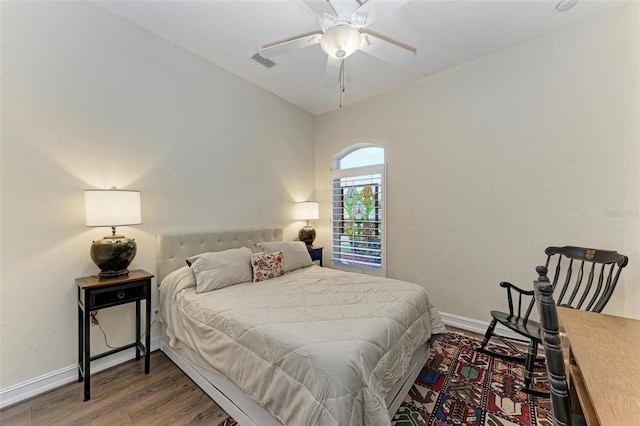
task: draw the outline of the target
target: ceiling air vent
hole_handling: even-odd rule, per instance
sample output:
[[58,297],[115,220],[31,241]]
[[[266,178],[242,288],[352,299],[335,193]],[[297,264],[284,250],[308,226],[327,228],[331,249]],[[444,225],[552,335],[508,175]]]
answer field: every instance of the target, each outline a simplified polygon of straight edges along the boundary
[[268,59],[263,57],[258,53],[255,54],[255,55],[251,57],[251,59],[262,65],[267,68],[270,68],[277,64],[276,63]]

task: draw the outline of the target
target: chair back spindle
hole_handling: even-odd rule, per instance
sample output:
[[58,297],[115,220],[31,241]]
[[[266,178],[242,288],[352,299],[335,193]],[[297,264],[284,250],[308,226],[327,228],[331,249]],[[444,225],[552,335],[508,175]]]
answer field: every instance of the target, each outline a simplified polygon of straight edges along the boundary
[[[545,251],[548,260],[545,265],[548,269],[552,259],[556,256],[555,269],[551,285],[557,295],[556,305],[590,311],[601,312],[609,300],[617,284],[621,271],[627,264],[629,258],[614,251],[592,249],[570,246],[563,247],[548,247]],[[557,288],[562,277],[559,294]],[[597,274],[597,284],[593,285]],[[585,275],[585,267],[588,271]]]

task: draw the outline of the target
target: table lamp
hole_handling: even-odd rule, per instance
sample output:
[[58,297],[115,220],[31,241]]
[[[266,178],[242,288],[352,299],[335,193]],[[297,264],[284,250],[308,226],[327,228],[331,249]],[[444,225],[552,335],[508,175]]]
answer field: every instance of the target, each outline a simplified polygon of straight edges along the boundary
[[141,214],[140,191],[119,190],[115,187],[109,190],[92,189],[84,191],[86,216],[86,225],[90,227],[104,227],[108,226],[112,228],[112,235],[108,235],[101,239],[94,241],[91,247],[90,254],[93,261],[100,269],[99,278],[109,278],[128,275],[128,266],[136,255],[137,247],[134,239],[116,234],[116,226],[120,226],[141,224]]
[[303,241],[309,247],[311,247],[316,237],[316,231],[309,223],[310,220],[319,220],[319,203],[315,201],[306,201],[297,203],[297,216],[298,220],[306,220],[307,224],[299,230],[298,236],[300,241]]

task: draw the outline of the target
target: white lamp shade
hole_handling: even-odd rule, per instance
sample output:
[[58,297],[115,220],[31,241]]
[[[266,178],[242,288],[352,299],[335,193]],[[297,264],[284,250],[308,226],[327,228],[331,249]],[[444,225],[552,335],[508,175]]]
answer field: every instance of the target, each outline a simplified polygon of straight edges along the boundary
[[319,220],[319,203],[314,201],[307,201],[305,202],[299,202],[297,205],[297,216],[298,220]]
[[140,191],[110,189],[112,190],[96,190],[84,190],[85,198],[86,222],[86,226],[117,226],[141,224],[141,214]]
[[339,59],[343,59],[349,56],[357,50],[358,50],[361,44],[361,37],[359,31],[355,28],[348,25],[336,25],[326,31],[322,37],[320,42],[322,50],[328,55]]

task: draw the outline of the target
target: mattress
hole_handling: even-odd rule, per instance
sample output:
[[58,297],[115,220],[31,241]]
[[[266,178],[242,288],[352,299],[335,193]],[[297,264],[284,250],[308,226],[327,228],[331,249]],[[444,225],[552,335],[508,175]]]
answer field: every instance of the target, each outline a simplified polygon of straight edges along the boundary
[[186,266],[168,275],[160,285],[160,319],[165,323],[171,346],[185,350],[195,363],[225,375],[249,396],[285,425],[388,425],[390,420],[385,401],[386,394],[408,370],[413,353],[434,335],[445,332],[444,325],[423,287],[406,282],[314,266],[294,270],[280,277],[257,283],[242,283],[210,292],[196,293],[194,276]]

